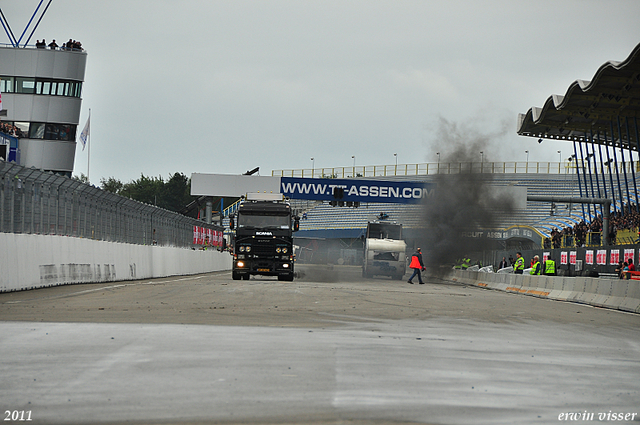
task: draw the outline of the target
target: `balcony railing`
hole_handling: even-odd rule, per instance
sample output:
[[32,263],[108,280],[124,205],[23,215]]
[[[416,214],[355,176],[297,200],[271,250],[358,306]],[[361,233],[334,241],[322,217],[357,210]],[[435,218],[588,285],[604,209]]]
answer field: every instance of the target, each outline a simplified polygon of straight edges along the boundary
[[[470,162],[448,163],[434,163],[355,166],[324,168],[316,168],[277,170],[272,170],[272,176],[289,177],[324,178],[382,177],[403,176],[415,176],[445,174],[569,174],[576,174],[576,161],[565,161],[563,162]],[[633,164],[636,172],[640,171],[640,162],[617,163],[618,172],[626,171],[631,172]],[[598,164],[591,164],[591,173],[609,173],[609,167],[614,174],[616,164],[602,167]],[[584,169],[589,172],[588,164],[579,162],[581,175]]]

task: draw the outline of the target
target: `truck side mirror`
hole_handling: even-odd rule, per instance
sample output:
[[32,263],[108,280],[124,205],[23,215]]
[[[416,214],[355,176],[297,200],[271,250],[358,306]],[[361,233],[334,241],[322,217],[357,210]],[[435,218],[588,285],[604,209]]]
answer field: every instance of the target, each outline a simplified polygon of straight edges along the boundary
[[295,216],[294,219],[293,231],[295,232],[299,230],[300,224],[300,218],[297,216]]
[[234,216],[233,214],[228,217],[230,217],[229,222],[229,228],[232,230],[234,230],[235,225],[234,220]]

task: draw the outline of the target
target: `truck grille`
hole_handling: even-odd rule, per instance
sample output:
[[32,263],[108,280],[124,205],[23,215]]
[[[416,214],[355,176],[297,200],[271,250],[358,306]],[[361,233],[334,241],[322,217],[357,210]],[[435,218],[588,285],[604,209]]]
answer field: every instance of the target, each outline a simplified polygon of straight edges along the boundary
[[252,249],[251,253],[257,256],[271,256],[275,255],[275,245],[271,243],[264,243],[259,242],[252,244]]

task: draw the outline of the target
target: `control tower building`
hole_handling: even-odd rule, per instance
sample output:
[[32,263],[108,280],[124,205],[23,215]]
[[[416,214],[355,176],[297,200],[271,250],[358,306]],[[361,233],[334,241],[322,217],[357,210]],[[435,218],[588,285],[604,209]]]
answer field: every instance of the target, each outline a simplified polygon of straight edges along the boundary
[[0,135],[13,137],[0,137],[0,143],[5,145],[0,152],[4,161],[14,161],[20,165],[70,176],[73,171],[76,146],[76,138],[80,116],[82,87],[84,79],[87,54],[81,50],[54,49],[29,46],[0,45],[0,90],[2,98],[2,111],[0,111]]

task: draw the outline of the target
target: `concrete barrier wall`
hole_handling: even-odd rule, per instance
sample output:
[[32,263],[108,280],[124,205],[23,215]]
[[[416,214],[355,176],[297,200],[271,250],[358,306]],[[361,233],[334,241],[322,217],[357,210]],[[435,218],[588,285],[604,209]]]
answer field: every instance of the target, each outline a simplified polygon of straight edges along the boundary
[[51,235],[36,235],[5,233],[0,233],[0,292],[5,292],[68,284],[130,280],[202,273],[232,269],[232,260],[229,253],[212,250],[204,251],[161,246],[146,246]]
[[447,279],[453,281],[480,287],[543,298],[573,302],[637,313],[640,313],[640,280],[626,280],[602,278],[580,277],[545,276],[486,273],[458,270],[452,270]]

